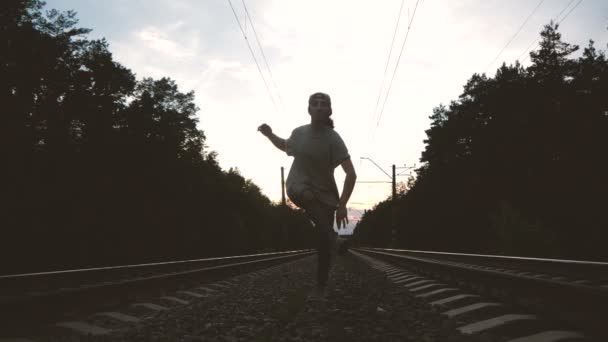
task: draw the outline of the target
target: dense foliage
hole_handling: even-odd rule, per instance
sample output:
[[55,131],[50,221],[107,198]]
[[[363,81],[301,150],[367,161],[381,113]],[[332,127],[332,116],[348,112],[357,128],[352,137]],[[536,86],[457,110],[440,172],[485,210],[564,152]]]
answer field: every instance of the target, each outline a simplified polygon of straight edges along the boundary
[[106,265],[235,254],[311,247],[313,239],[310,223],[300,212],[272,204],[251,181],[245,179],[235,168],[225,172],[218,166],[216,153],[206,150],[204,132],[198,129],[193,93],[180,93],[175,82],[167,78],[138,80],[130,70],[114,61],[105,40],[87,40],[89,30],[76,27],[77,21],[75,12],[43,11],[44,3],[37,0],[4,0],[0,20],[2,41],[7,43],[0,53],[0,76],[2,100],[1,133],[3,155],[0,227],[1,231],[0,252],[2,273],[93,265]]
[[[538,50],[530,53],[532,63],[527,69],[518,63],[508,66],[503,64],[494,77],[475,74],[468,81],[460,98],[449,105],[436,107],[430,117],[432,123],[428,131],[417,179],[411,190],[397,198],[394,203],[387,200],[365,215],[355,230],[355,239],[361,244],[420,249],[603,259],[608,259],[608,218],[606,211],[608,185],[608,62],[604,52],[596,50],[592,40],[578,59],[570,56],[578,47],[562,41],[557,24],[551,23],[541,31],[542,39]],[[394,242],[391,233],[392,223],[396,229]]]

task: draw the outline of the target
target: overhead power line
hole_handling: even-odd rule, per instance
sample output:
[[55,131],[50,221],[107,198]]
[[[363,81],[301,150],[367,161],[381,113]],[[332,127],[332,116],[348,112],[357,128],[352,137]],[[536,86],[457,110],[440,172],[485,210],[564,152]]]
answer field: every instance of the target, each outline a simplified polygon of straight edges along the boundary
[[[584,0],[579,0],[566,14],[563,18],[559,19],[559,18],[571,5],[575,0],[571,0],[559,13],[559,14],[555,17],[558,22],[558,24],[561,24],[580,4]],[[517,60],[521,60],[521,62],[525,61],[529,56],[530,55],[526,56],[522,61],[521,59],[532,47],[536,45],[541,38],[542,37],[538,37],[522,52],[517,59]]]
[[[401,16],[403,7],[405,0],[402,0],[401,3],[397,20],[388,55],[382,80],[381,85],[374,110],[372,114],[372,123],[375,121],[378,107],[385,81],[390,59],[392,54],[394,44],[400,21]],[[409,12],[408,14],[408,22],[409,20]],[[371,124],[370,127],[371,129]]]
[[516,32],[509,40],[506,44],[499,52],[493,60],[489,64],[486,68],[485,72],[487,72],[490,68],[504,51],[516,37],[518,35],[529,20],[536,12],[541,5],[542,5],[545,0],[540,0],[539,2],[533,10],[524,21],[520,26]]
[[571,6],[571,4],[575,2],[577,0],[570,0],[566,6],[555,16],[553,17],[557,19],[558,18]]
[[284,107],[281,95],[280,94],[278,86],[277,86],[271,71],[271,69],[268,62],[263,49],[260,43],[255,26],[245,3],[245,0],[242,0],[242,3],[245,10],[246,16],[250,23],[258,46],[264,61],[266,67],[270,76],[270,78],[276,90],[277,95],[281,104],[281,107],[285,108]]
[[272,102],[276,112],[277,110],[278,112],[277,107],[275,101],[271,93],[265,78],[264,77],[261,69],[256,57],[251,46],[238,17],[231,1],[232,0],[227,0],[232,10],[236,20],[238,24],[244,38],[247,43],[247,45],[256,65],[260,75],[263,81],[269,96]]
[[392,75],[382,107],[376,124],[376,128],[377,128],[381,120],[384,109],[391,90],[392,86],[399,64],[408,37],[411,29],[411,26],[415,17],[416,11],[420,0],[417,0],[413,12],[411,19],[408,24],[408,26],[405,37],[403,41],[399,55]]
[[559,24],[560,24],[564,21],[565,21],[568,16],[583,2],[583,0],[579,0],[576,4],[558,23]]

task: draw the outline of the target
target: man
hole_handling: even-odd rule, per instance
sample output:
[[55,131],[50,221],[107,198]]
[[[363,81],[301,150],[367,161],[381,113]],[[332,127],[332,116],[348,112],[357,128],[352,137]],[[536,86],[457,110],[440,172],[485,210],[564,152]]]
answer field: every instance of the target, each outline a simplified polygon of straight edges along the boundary
[[[263,124],[257,129],[278,148],[294,158],[287,180],[287,193],[292,202],[304,210],[314,223],[318,233],[318,259],[316,295],[325,297],[330,263],[330,248],[333,235],[333,224],[334,212],[338,228],[346,227],[348,221],[346,205],[353,191],[356,179],[356,174],[346,146],[340,136],[334,129],[330,96],[324,93],[316,93],[309,96],[308,111],[311,123],[294,129],[290,137],[286,140],[275,135],[267,124]],[[334,176],[334,170],[338,165],[342,166],[346,176],[342,193],[339,195]]]

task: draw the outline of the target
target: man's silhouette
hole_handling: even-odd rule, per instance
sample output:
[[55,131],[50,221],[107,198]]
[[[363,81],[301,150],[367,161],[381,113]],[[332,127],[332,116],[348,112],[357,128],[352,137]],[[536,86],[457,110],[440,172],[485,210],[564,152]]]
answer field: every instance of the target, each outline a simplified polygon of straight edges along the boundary
[[[288,139],[283,139],[275,135],[267,124],[263,124],[257,129],[265,136],[278,148],[294,158],[287,180],[287,193],[292,202],[304,210],[314,223],[318,233],[318,260],[316,297],[325,297],[330,263],[330,248],[333,235],[333,225],[334,211],[338,228],[345,227],[348,222],[346,205],[353,191],[356,179],[356,174],[347,149],[339,134],[334,130],[330,96],[324,93],[315,93],[310,96],[308,106],[311,123],[295,128]],[[340,195],[334,177],[334,169],[340,164],[346,174],[342,195]]]

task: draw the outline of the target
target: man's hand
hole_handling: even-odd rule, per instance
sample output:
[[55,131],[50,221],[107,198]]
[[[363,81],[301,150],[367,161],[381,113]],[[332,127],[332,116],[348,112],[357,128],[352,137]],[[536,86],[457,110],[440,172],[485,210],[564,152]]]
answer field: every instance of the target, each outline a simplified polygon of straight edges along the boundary
[[271,141],[274,146],[281,150],[285,152],[286,150],[286,145],[285,140],[277,136],[273,133],[271,127],[264,123],[258,127],[258,131],[259,131]]
[[260,131],[263,135],[267,137],[272,134],[272,129],[268,125],[264,123],[258,127],[258,131]]
[[336,212],[336,222],[338,229],[342,228],[346,228],[346,224],[348,224],[349,223],[347,214],[347,210],[345,206],[346,205],[339,204],[337,209]]

